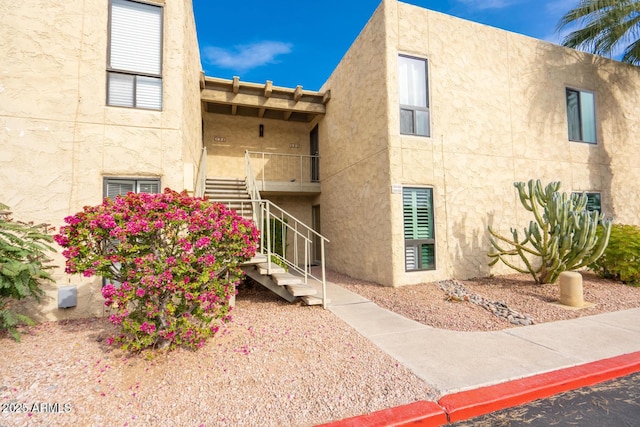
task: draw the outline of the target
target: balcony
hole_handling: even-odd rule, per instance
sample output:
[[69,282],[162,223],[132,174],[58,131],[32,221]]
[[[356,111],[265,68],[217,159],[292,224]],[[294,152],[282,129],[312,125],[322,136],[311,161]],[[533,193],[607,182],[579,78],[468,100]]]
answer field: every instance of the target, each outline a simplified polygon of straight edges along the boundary
[[257,189],[263,194],[319,194],[321,190],[319,176],[320,167],[319,156],[271,153],[261,152],[247,152],[255,179]]

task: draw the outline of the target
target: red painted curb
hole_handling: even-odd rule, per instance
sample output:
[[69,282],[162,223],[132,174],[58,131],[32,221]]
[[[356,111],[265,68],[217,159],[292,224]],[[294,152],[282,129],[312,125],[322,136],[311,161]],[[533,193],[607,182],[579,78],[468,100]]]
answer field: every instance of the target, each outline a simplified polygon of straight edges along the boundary
[[547,397],[563,392],[591,385],[640,371],[640,352],[628,354],[534,376],[495,385],[449,395],[442,397],[438,402],[449,416],[449,422],[460,421]]
[[596,384],[640,371],[640,352],[628,354],[516,380],[444,396],[437,402],[419,401],[414,403],[324,424],[317,427],[367,427],[414,426],[433,427],[445,425],[449,422],[461,421],[519,405],[567,391]]
[[434,427],[443,425],[447,423],[447,416],[443,409],[434,402],[424,401],[419,401],[413,403],[379,411],[368,414],[324,424],[317,427],[378,427],[397,426],[404,425],[409,423],[413,426]]

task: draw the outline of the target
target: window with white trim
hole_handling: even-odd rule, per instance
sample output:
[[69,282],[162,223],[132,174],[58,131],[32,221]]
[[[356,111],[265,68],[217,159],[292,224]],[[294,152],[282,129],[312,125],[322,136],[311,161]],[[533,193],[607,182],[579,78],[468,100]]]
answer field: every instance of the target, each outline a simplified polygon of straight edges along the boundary
[[568,137],[570,141],[582,142],[596,144],[596,138],[595,103],[593,92],[582,91],[566,88],[566,98],[568,130]]
[[435,269],[435,251],[433,203],[433,190],[430,188],[411,188],[405,187],[403,190],[403,213],[405,248],[405,271],[431,270]]
[[400,106],[400,133],[403,134],[423,136],[430,136],[430,119],[428,93],[427,60],[423,59],[400,55],[398,61],[399,100]]
[[137,193],[160,193],[160,179],[136,179],[114,178],[105,178],[104,183],[104,197],[112,198],[121,195],[125,195],[130,192]]
[[109,26],[109,43],[107,81],[107,105],[145,109],[162,110],[162,33],[163,7],[130,0],[111,0]]

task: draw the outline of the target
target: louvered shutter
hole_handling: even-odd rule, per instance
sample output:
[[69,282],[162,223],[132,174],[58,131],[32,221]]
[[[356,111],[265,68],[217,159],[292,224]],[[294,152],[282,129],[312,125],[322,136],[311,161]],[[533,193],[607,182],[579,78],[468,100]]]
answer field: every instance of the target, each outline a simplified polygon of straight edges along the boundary
[[405,246],[405,267],[407,271],[418,270],[431,269],[435,268],[435,252],[433,224],[432,199],[432,189],[426,188],[403,188],[403,214]]
[[587,193],[587,202],[586,209],[589,211],[597,211],[601,214],[601,205],[600,194],[598,193]]

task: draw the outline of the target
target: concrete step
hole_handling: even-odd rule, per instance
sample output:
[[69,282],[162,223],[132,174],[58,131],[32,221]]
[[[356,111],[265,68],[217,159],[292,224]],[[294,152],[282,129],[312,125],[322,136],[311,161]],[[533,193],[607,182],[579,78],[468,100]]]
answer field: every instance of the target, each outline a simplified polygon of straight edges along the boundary
[[254,267],[250,266],[246,266],[241,268],[246,275],[262,285],[282,298],[289,302],[296,301],[297,297],[291,294],[285,287],[276,285],[270,277],[265,275],[261,275]]
[[230,199],[234,197],[238,197],[242,196],[242,197],[247,199],[249,198],[249,194],[245,188],[237,189],[225,189],[216,187],[214,188],[205,188],[204,193],[213,197],[219,197],[222,199]]
[[274,263],[263,262],[265,263],[260,263],[256,265],[256,269],[260,275],[267,275],[268,273],[269,263],[271,266],[271,274],[278,273],[286,273],[286,270],[278,265]]
[[293,295],[297,297],[304,296],[311,296],[317,294],[317,290],[303,283],[295,285],[286,285],[285,288]]
[[245,183],[245,180],[242,178],[235,178],[215,177],[208,177],[205,182],[209,182],[230,183]]
[[272,280],[279,286],[292,285],[296,285],[303,284],[302,279],[293,275],[289,273],[285,272],[286,273],[272,273],[271,276]]
[[260,263],[266,263],[267,259],[265,255],[258,253],[256,255],[242,264],[243,266],[259,264]]
[[[300,299],[304,304],[309,306],[320,305],[323,303],[322,298],[313,296],[302,296]],[[330,299],[327,299],[327,303],[330,303]]]

